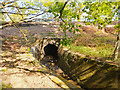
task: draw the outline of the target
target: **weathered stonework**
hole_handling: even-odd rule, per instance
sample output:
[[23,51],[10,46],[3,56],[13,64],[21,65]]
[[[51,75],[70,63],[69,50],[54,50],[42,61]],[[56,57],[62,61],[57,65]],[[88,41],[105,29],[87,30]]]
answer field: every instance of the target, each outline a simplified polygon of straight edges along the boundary
[[74,53],[64,48],[60,47],[59,48],[58,52],[59,58],[58,63],[61,68],[65,73],[71,77],[71,79],[75,80],[78,84],[85,88],[120,88],[120,70],[118,66],[116,65],[112,65],[112,64],[99,61],[95,60],[80,54]]
[[44,39],[39,39],[34,47],[32,47],[30,51],[34,56],[37,60],[39,60],[43,58],[45,54],[44,47],[45,49],[45,46],[49,45],[47,44],[52,44],[56,46],[57,47],[59,47],[60,43],[60,40],[61,42],[62,38],[42,38]]

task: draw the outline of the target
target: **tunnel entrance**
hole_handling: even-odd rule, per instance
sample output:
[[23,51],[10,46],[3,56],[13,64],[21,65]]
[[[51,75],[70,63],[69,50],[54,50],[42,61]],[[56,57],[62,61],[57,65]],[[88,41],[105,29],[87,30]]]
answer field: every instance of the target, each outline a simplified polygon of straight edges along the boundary
[[49,44],[45,46],[44,49],[45,56],[51,56],[53,60],[53,62],[57,63],[58,57],[58,47],[56,45],[52,44]]

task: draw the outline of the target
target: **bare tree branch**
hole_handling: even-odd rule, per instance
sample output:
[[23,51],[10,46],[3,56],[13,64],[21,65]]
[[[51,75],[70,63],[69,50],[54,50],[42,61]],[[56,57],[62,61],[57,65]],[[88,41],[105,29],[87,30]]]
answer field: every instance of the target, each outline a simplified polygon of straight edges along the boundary
[[47,12],[45,10],[44,12],[36,15],[32,17],[26,19],[31,19],[44,14]]
[[[12,0],[14,1],[6,2],[6,4],[4,0],[1,4],[4,6],[8,4],[14,3],[15,2],[20,0]],[[7,1],[8,0],[6,0],[6,1]]]
[[[42,15],[48,11],[43,11],[42,13],[38,14],[30,14],[20,13],[20,9],[32,9],[37,10],[41,10],[36,8],[31,7],[27,7],[27,8],[26,7],[22,7],[11,5],[11,4],[19,0],[9,1],[9,2],[6,0],[5,0],[1,3],[2,5],[0,9],[2,9],[4,10],[0,12],[0,13],[5,14],[7,14],[10,19],[12,22],[11,24],[10,22],[4,23],[4,26],[2,23],[2,29],[8,26],[14,25],[17,24],[18,22],[15,22],[11,17],[9,14],[13,14],[20,15],[23,17],[21,18],[23,19],[19,20],[19,23],[26,22],[27,22],[32,19],[33,19],[38,16]],[[17,8],[18,12],[14,13],[16,12],[9,12],[5,10],[6,7],[10,7]],[[26,18],[24,18],[23,15],[34,15],[34,16]],[[8,5],[9,3],[10,5]]]
[[[5,6],[5,8],[10,7],[12,7],[22,9],[29,9],[38,10],[42,10],[40,9],[39,9],[31,7],[21,7],[10,5],[9,6]],[[3,9],[2,6],[0,9]]]
[[20,11],[20,10],[21,9],[17,8],[19,14],[20,13],[23,20],[24,18],[24,17]]
[[60,10],[60,14],[59,19],[60,17],[63,22],[65,21],[62,19],[62,13],[65,7],[70,0],[67,0],[64,5],[62,9]]
[[11,12],[0,12],[1,13],[6,13],[19,15],[37,15],[35,14],[24,14]]
[[[26,22],[27,23],[28,22],[27,19],[30,20],[30,19],[34,19],[34,18],[43,14],[47,12],[45,10],[44,12],[36,15],[32,17],[25,19],[23,19],[19,20],[19,23]],[[8,26],[14,25],[18,23],[13,22],[8,24],[7,22],[5,25],[2,25],[2,29]]]

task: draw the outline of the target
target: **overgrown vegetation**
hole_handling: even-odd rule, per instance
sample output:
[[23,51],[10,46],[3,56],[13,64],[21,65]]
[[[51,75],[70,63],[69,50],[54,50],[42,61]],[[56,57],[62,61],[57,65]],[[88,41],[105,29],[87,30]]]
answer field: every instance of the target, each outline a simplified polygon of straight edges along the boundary
[[87,55],[87,56],[100,58],[111,59],[112,57],[113,52],[114,50],[114,46],[116,41],[116,37],[110,34],[107,35],[103,34],[99,34],[102,32],[97,33],[99,32],[95,33],[90,33],[89,31],[89,34],[84,32],[80,32],[82,33],[76,37],[74,37],[74,38],[71,45],[69,45],[66,47],[75,52],[79,52],[79,53]]

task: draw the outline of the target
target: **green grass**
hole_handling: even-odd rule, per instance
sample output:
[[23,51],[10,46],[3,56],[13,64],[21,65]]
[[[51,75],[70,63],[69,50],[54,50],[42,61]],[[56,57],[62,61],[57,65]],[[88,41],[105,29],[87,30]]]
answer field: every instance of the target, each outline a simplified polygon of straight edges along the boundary
[[4,72],[8,70],[6,69],[2,69],[3,70],[0,70]]
[[106,36],[107,35],[102,35],[102,36],[94,34],[95,33],[83,33],[83,31],[80,35],[74,38],[71,45],[69,46],[65,46],[68,48],[72,51],[74,52],[78,52],[78,53],[86,55],[92,57],[108,58],[109,58],[111,57],[113,53],[114,47],[116,41],[116,37],[111,35],[110,34]]
[[6,84],[2,82],[0,82],[0,90],[2,90],[4,88],[12,88],[12,84],[10,83]]
[[69,48],[71,51],[76,52],[90,56],[95,57],[103,57],[101,58],[109,57],[113,54],[113,50],[114,48],[100,47],[96,47],[94,48],[92,47],[80,46],[71,45],[66,47]]

